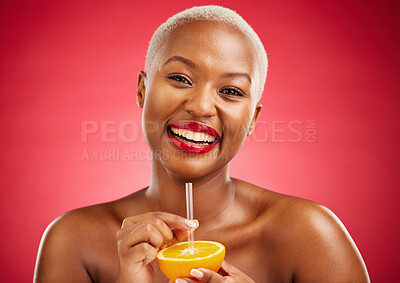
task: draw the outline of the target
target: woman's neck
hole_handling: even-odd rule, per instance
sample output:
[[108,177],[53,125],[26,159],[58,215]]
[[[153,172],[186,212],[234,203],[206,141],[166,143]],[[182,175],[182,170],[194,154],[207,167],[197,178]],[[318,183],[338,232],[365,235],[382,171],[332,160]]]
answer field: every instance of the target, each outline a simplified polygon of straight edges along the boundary
[[193,203],[194,217],[202,224],[213,221],[221,221],[220,217],[226,213],[226,209],[232,204],[235,197],[236,188],[229,176],[228,169],[228,165],[209,175],[196,179],[187,180],[173,175],[163,167],[153,163],[152,170],[152,177],[151,184],[146,192],[146,200],[149,207],[155,211],[162,211],[171,213],[186,217],[186,197],[185,182],[191,182],[193,187]]

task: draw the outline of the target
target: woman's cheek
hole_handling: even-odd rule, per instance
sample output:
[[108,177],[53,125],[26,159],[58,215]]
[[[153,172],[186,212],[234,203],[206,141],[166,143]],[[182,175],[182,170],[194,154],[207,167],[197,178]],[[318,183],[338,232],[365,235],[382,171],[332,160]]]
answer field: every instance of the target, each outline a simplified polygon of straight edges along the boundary
[[229,143],[229,147],[236,151],[238,150],[243,143],[247,135],[247,125],[242,121],[244,120],[232,120],[234,119],[230,120],[225,123],[223,141],[225,144]]
[[183,93],[180,93],[179,90],[174,89],[168,86],[161,86],[163,85],[154,87],[154,91],[148,91],[148,98],[147,102],[150,107],[151,104],[151,110],[152,114],[158,118],[164,118],[168,116],[183,103],[182,98],[184,97]]
[[229,133],[231,141],[240,141],[244,140],[247,135],[248,129],[251,121],[250,116],[250,109],[247,108],[249,107],[241,107],[241,108],[230,111],[230,113],[235,113],[232,115],[227,115],[225,122],[227,132]]

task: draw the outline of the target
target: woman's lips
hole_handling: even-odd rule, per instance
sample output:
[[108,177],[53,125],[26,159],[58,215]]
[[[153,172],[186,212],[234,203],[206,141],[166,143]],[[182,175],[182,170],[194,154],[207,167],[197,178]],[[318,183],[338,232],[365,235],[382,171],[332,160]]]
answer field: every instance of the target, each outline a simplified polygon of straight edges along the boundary
[[208,125],[195,122],[191,121],[182,121],[178,122],[167,124],[167,132],[169,140],[173,146],[177,149],[190,154],[202,154],[206,153],[210,151],[218,144],[220,140],[220,136],[216,130]]

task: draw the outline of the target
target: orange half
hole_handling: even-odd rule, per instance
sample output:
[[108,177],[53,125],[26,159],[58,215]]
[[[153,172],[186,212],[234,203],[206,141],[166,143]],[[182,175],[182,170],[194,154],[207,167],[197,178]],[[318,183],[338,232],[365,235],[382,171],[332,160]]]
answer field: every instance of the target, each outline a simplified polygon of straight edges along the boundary
[[212,241],[194,241],[193,250],[189,249],[188,242],[181,242],[159,251],[157,255],[157,260],[161,271],[173,282],[178,278],[186,277],[193,278],[190,274],[191,269],[198,268],[205,268],[217,272],[221,266],[225,256],[225,247],[220,243]]

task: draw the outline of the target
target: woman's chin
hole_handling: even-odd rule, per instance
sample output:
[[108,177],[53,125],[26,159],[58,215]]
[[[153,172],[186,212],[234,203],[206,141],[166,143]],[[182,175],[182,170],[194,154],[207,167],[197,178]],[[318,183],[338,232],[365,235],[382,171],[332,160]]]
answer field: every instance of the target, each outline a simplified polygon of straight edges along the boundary
[[204,177],[214,173],[224,167],[229,162],[223,163],[219,159],[219,162],[211,157],[202,156],[204,157],[202,158],[198,156],[195,158],[186,158],[166,159],[162,160],[162,166],[167,170],[169,174],[178,178],[190,180],[191,179],[196,179]]
[[171,143],[163,143],[164,147],[157,149],[152,148],[153,156],[156,162],[168,172],[169,174],[178,178],[187,179],[195,179],[204,177],[217,172],[227,166],[232,157],[226,152],[221,152],[219,143],[211,150],[205,153],[191,153],[175,148]]
[[209,175],[215,171],[214,167],[204,165],[196,164],[170,164],[173,166],[166,166],[166,168],[169,172],[172,175],[176,177],[189,180],[192,179],[198,179],[206,176]]

